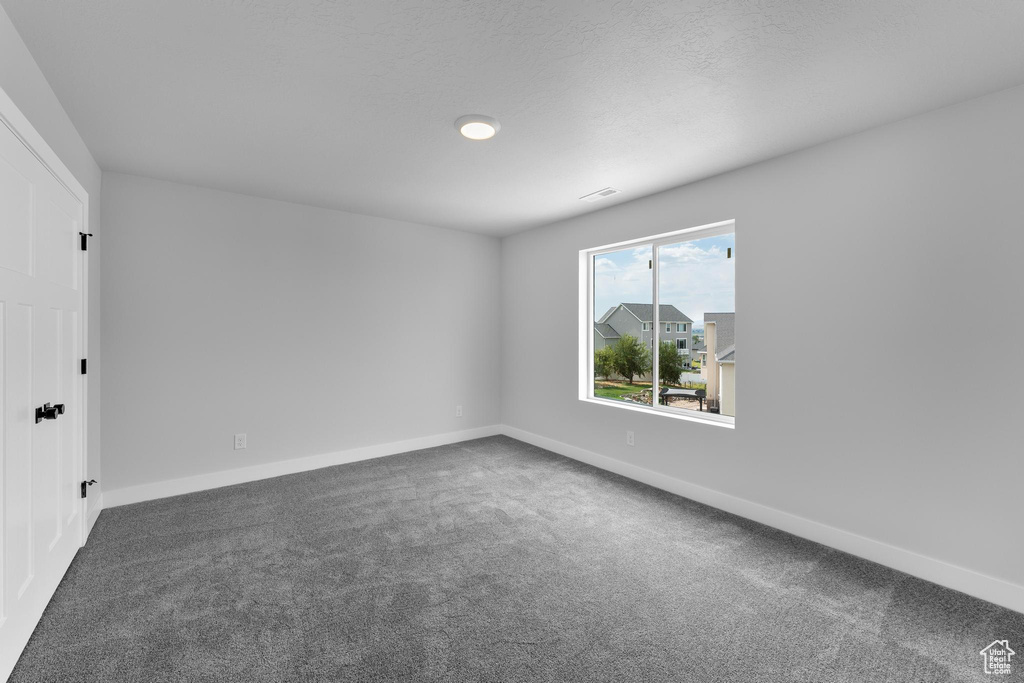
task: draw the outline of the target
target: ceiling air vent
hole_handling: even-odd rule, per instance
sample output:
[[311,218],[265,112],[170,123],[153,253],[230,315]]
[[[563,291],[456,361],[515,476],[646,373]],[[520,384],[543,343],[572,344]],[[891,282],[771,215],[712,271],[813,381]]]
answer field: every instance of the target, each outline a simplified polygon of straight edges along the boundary
[[605,188],[597,191],[580,197],[580,200],[588,202],[594,202],[613,195],[619,194],[620,190],[610,187]]

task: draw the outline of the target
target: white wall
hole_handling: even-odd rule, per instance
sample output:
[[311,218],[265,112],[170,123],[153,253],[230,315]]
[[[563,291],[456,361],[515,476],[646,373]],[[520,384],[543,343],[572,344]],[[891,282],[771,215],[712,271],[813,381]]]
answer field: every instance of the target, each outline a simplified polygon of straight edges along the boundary
[[[1024,373],[1022,297],[1024,290],[1024,191],[1024,87],[1020,87],[930,113],[644,199],[506,238],[502,252],[503,420],[505,425],[646,469],[1010,582],[1016,609],[1024,609],[1024,548],[1012,527],[1021,519],[1020,485],[1024,480],[1020,427]],[[577,266],[579,249],[727,219],[737,220],[737,334],[739,353],[737,428],[730,430],[577,401]],[[1000,372],[979,374],[957,351],[958,344],[976,354],[981,368],[996,362]],[[636,447],[625,446],[625,430],[636,431]],[[795,361],[780,366],[780,344]]]
[[[90,327],[88,340],[90,371],[88,379],[89,408],[88,423],[89,475],[105,483],[101,467],[101,449],[100,445],[101,423],[100,396],[101,343],[100,308],[100,259],[102,244],[100,223],[101,209],[101,171],[4,10],[0,6],[0,86],[37,130],[88,193],[90,198],[89,229],[95,236],[90,247],[89,296]],[[94,490],[89,502],[92,516],[97,514],[100,498]]]
[[[103,174],[105,234],[103,333],[107,341],[104,392],[104,441],[109,490],[496,424],[499,416],[500,335],[499,292],[500,242],[494,238],[122,175]],[[233,451],[233,433],[248,434],[248,450]],[[454,417],[456,403],[464,405],[465,417]]]

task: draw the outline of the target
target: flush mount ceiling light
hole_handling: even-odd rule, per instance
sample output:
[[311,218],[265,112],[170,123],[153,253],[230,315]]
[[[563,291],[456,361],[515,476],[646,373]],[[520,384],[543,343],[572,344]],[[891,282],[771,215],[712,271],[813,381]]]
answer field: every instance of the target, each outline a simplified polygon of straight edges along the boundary
[[500,129],[500,124],[495,118],[483,115],[472,114],[460,117],[456,120],[455,125],[456,129],[465,137],[471,140],[486,140],[492,138]]

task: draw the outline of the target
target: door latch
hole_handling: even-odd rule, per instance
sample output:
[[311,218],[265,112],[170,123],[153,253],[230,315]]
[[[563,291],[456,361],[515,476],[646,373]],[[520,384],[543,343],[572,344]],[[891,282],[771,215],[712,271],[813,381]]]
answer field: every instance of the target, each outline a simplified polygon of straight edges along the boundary
[[87,488],[97,482],[94,478],[89,480],[81,482],[81,498],[87,498]]
[[51,406],[51,403],[46,403],[42,408],[36,408],[35,415],[35,422],[38,423],[44,420],[51,420],[55,419],[60,415],[64,414],[65,410],[65,404],[56,404]]

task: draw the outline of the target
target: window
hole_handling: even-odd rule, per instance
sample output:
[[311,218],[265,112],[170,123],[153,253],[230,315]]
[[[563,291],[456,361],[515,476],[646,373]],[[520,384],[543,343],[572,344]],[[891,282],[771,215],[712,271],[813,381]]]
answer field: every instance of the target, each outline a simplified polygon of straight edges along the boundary
[[[735,222],[728,221],[580,251],[580,400],[727,426],[735,426]],[[706,350],[690,353],[689,336],[675,337],[692,331]]]

